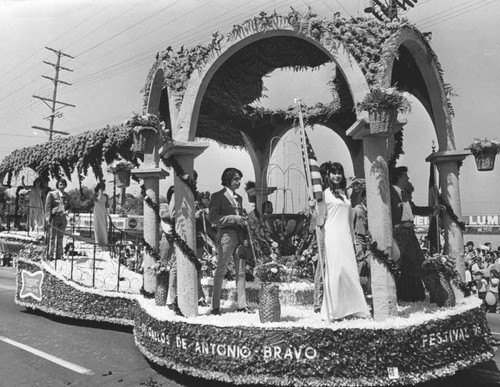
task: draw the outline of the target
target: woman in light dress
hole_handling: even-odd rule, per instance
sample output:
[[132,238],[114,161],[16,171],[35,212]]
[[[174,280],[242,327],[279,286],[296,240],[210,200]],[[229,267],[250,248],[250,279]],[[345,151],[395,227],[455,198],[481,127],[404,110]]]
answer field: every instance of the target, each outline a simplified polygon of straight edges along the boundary
[[44,208],[44,191],[42,184],[42,180],[38,177],[33,181],[33,186],[24,188],[28,190],[29,210],[29,226],[30,232],[34,232],[36,234],[43,234],[44,230],[45,221]]
[[100,245],[108,245],[108,215],[107,208],[109,207],[108,200],[108,196],[105,192],[105,184],[106,183],[102,182],[97,184],[94,191],[95,192],[94,201],[95,202],[93,212],[94,232],[95,242]]
[[321,311],[322,317],[329,320],[338,320],[348,317],[355,317],[366,318],[370,316],[369,308],[366,302],[360,282],[354,248],[354,234],[352,226],[352,207],[346,191],[346,180],[343,167],[340,163],[332,162],[325,162],[320,168],[323,180],[323,200],[318,203],[312,201],[313,210],[318,224],[323,230],[325,246],[324,289]]

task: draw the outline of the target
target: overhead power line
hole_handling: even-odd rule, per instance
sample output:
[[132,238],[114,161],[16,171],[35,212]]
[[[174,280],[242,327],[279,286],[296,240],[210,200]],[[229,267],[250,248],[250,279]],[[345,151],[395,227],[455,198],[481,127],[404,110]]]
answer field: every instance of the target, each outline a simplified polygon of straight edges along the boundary
[[[71,84],[59,79],[59,74],[60,70],[73,71],[71,69],[61,66],[61,57],[67,57],[73,59],[75,58],[61,51],[48,47],[44,47],[57,55],[57,63],[55,64],[50,62],[44,61],[43,62],[54,67],[55,71],[55,78],[44,76],[43,77],[53,81],[54,86],[52,99],[33,95],[33,97],[39,99],[47,105],[51,110],[51,114],[44,119],[49,119],[50,124],[49,129],[38,126],[31,126],[35,129],[49,132],[49,140],[52,140],[52,133],[68,135],[69,133],[54,130],[54,120],[56,116],[60,116],[63,114],[57,111],[62,108],[56,105],[64,105],[61,107],[75,107],[75,105],[60,101],[57,100],[57,92],[59,83],[70,85]],[[51,102],[50,106],[48,102]]]
[[419,26],[421,28],[429,28],[436,25],[455,18],[477,10],[478,9],[483,7],[494,3],[498,3],[498,1],[494,0],[487,1],[487,0],[480,3],[471,5],[467,7],[448,14],[439,19],[430,21]]

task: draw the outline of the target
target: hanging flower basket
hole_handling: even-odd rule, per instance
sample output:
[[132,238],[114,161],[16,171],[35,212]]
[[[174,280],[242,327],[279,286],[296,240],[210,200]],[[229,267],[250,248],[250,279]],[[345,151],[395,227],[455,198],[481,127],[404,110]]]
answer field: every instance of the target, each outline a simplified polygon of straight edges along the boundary
[[262,282],[259,294],[259,318],[262,323],[272,322],[276,322],[280,321],[281,314],[281,310],[279,296],[279,287],[277,283],[271,282]]
[[129,187],[130,185],[130,181],[131,173],[130,171],[124,170],[125,171],[120,171],[116,172],[115,176],[116,180],[116,184],[117,188],[122,188]]
[[117,187],[119,188],[130,187],[130,181],[131,171],[135,166],[134,164],[128,161],[124,160],[120,160],[115,162],[109,166],[108,171],[109,172],[115,175],[116,183]]
[[398,112],[396,109],[390,108],[381,108],[369,112],[370,128],[370,134],[391,134],[396,123]]
[[491,152],[480,153],[474,155],[476,163],[477,169],[479,171],[490,171],[494,169],[495,160],[496,156],[496,152],[491,151]]
[[160,306],[164,306],[166,305],[168,290],[169,278],[168,273],[164,272],[161,272],[157,275],[156,280],[157,278],[157,283],[155,291],[155,305]]
[[492,140],[485,138],[484,139],[476,138],[469,146],[464,149],[469,150],[474,155],[478,171],[490,171],[494,169],[496,154],[500,152],[500,141],[496,140]]
[[411,111],[411,105],[405,96],[393,87],[391,88],[374,88],[368,93],[366,95],[361,102],[357,104],[357,109],[360,111],[367,111],[369,115],[370,125],[370,134],[384,134],[391,133],[397,118],[398,112],[406,113]]
[[134,142],[134,146],[133,150],[137,153],[152,153],[155,145],[157,141],[157,130],[153,127],[135,127],[133,134]]

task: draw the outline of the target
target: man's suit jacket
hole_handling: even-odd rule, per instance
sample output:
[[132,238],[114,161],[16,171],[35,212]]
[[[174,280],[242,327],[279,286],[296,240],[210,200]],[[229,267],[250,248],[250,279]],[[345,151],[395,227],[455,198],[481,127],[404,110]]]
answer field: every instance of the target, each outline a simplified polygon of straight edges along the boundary
[[[403,202],[397,191],[396,191],[392,185],[390,189],[391,197],[391,204],[392,222],[393,226],[401,222],[402,217],[403,213]],[[412,211],[413,215],[424,216],[430,216],[433,212],[433,207],[421,206],[417,206],[410,200],[410,204]]]
[[230,198],[227,190],[224,187],[222,190],[215,193],[211,196],[211,200],[209,206],[209,221],[221,229],[233,229],[237,230],[239,228],[236,222],[236,217],[238,214],[242,215],[242,197],[235,193],[234,195],[238,208],[236,208],[233,202]]
[[52,210],[57,207],[58,207],[62,200],[65,212],[69,207],[69,195],[64,191],[61,198],[59,190],[51,190],[47,195],[45,203],[45,215],[47,222],[51,222],[50,221],[53,215]]

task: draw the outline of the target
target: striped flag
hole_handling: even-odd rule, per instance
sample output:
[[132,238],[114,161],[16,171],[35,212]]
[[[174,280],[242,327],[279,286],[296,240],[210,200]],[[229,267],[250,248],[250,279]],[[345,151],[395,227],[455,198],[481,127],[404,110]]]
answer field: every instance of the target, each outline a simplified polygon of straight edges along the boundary
[[[302,153],[304,168],[309,168],[311,178],[312,190],[313,198],[318,201],[318,202],[322,200],[322,180],[318,163],[313,149],[308,138],[307,134],[304,130],[306,146],[304,150],[304,144],[302,144]],[[307,170],[306,173],[307,176]]]
[[430,206],[434,206],[438,204],[439,204],[439,190],[437,186],[436,177],[435,165],[431,163],[430,166],[429,184],[429,188],[428,205]]
[[[439,213],[435,216],[430,218],[430,221],[428,231],[428,236],[430,243],[430,254],[439,253],[441,249],[440,242],[440,236]],[[439,190],[437,185],[436,176],[436,168],[434,164],[430,162],[429,189],[428,204],[431,208],[439,204]]]

